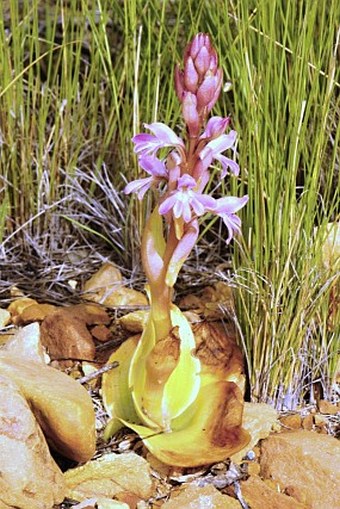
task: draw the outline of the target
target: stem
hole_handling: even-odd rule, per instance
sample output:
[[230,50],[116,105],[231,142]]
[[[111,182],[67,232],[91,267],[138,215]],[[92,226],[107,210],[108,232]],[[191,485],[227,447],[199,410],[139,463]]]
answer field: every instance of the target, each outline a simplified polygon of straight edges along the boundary
[[151,300],[151,313],[155,328],[156,334],[156,340],[162,339],[168,335],[172,327],[170,315],[172,288],[166,285],[165,281],[169,263],[174,252],[178,244],[178,239],[176,238],[173,220],[171,220],[167,241],[165,244],[161,230],[159,229],[163,228],[163,219],[159,216],[155,210],[150,217],[145,228],[142,241],[142,261],[144,270],[149,284]]

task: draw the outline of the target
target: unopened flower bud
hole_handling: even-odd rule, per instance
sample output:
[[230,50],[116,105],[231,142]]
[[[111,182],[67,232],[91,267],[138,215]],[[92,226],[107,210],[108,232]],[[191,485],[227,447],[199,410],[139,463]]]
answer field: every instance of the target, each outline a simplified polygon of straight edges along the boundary
[[184,97],[182,103],[182,111],[185,122],[186,122],[189,134],[191,137],[195,137],[199,134],[200,124],[199,115],[197,109],[197,100],[196,95],[190,92],[184,92]]
[[205,46],[203,46],[198,53],[195,59],[195,65],[199,73],[203,75],[208,71],[210,64],[210,56],[209,52]]
[[186,60],[185,64],[184,77],[184,85],[186,89],[187,90],[193,93],[197,93],[197,88],[199,76],[194,65],[193,61],[191,57],[190,57]]
[[215,91],[212,99],[207,106],[207,113],[208,111],[209,113],[216,103],[220,94],[222,86],[223,78],[222,70],[220,69],[219,68],[215,76]]
[[[222,82],[222,71],[218,66],[218,61],[217,54],[210,41],[209,35],[199,32],[187,46],[184,53],[184,71],[181,71],[177,65],[175,71],[175,87],[177,95],[182,103],[188,92],[196,95],[197,101],[197,113],[199,117],[199,130],[205,120],[207,115],[216,102],[221,90]],[[187,118],[192,117],[189,106],[192,106],[187,104],[183,108],[187,113]]]
[[207,76],[202,83],[199,88],[197,92],[197,99],[198,111],[202,110],[207,107],[209,103],[213,100],[216,90],[216,81],[215,76]]

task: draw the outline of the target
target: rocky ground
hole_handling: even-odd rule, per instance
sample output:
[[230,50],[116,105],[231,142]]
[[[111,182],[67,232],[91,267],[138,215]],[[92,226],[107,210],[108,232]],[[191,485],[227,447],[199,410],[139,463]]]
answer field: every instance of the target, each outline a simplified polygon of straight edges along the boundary
[[[13,289],[13,302],[4,309],[0,309],[0,416],[0,509],[18,507],[24,509],[70,508],[81,509],[148,509],[226,509],[230,508],[269,509],[339,509],[340,476],[339,405],[317,398],[316,405],[302,407],[293,412],[276,412],[270,405],[245,403],[243,425],[253,438],[246,449],[223,462],[210,466],[192,469],[179,469],[162,464],[146,450],[138,437],[125,428],[108,441],[103,440],[103,433],[109,418],[102,402],[101,383],[104,372],[115,367],[107,363],[111,353],[129,336],[140,333],[147,318],[147,303],[145,295],[124,286],[119,269],[106,263],[84,286],[84,303],[60,306],[38,302]],[[221,320],[221,309],[232,305],[232,296],[227,286],[219,284],[204,289],[200,296],[188,296],[180,303],[190,321]]]

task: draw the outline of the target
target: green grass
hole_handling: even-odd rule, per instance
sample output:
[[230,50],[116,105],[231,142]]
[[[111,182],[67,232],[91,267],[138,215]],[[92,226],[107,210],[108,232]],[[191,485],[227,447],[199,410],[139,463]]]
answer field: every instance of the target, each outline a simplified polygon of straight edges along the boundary
[[[327,396],[331,396],[340,332],[335,318],[329,319],[330,305],[339,286],[339,261],[326,269],[321,258],[327,223],[339,220],[339,147],[340,91],[339,48],[340,6],[337,2],[275,0],[195,1],[122,0],[70,1],[7,0],[0,5],[0,178],[0,240],[3,254],[15,241],[27,246],[27,239],[33,238],[36,246],[44,239],[45,249],[50,249],[70,238],[72,243],[80,230],[99,249],[103,239],[115,259],[132,268],[139,260],[139,236],[151,205],[151,196],[141,204],[119,194],[125,182],[137,176],[139,171],[130,140],[142,127],[142,123],[159,120],[182,129],[179,105],[172,86],[174,64],[180,60],[186,42],[198,31],[209,32],[218,50],[226,81],[231,81],[232,89],[223,93],[214,114],[230,114],[239,136],[238,147],[241,177],[230,181],[222,191],[249,195],[249,203],[242,213],[244,237],[233,247],[233,272],[220,275],[235,286],[238,328],[246,356],[254,400],[271,400],[279,404],[299,401],[313,381],[321,380]],[[224,259],[230,260],[230,252],[220,238],[217,248]]]

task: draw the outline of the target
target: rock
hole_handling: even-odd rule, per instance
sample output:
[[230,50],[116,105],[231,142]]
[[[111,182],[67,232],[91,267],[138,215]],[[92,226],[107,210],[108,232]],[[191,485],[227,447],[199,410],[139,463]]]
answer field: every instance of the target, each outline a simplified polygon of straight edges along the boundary
[[142,332],[147,322],[149,314],[149,310],[137,310],[127,314],[123,316],[119,319],[119,323],[129,332],[138,333]]
[[16,318],[16,324],[26,324],[32,322],[38,321],[42,321],[45,317],[53,313],[58,309],[56,306],[49,304],[43,304],[35,303],[24,308],[20,314]]
[[59,311],[45,318],[41,326],[41,342],[46,348],[51,359],[67,359],[90,360],[94,360],[95,354],[95,345],[91,334],[87,328],[86,324],[83,319],[71,314],[66,310],[59,310]]
[[325,415],[316,414],[314,417],[315,423],[316,426],[320,426],[321,427],[326,425],[327,423],[327,417],[323,416]]
[[100,324],[106,324],[110,322],[110,317],[102,307],[96,304],[79,304],[60,309],[43,320],[41,327],[41,342],[46,347],[51,359],[63,359],[94,360],[95,352],[95,345],[92,336],[87,327],[88,326]]
[[319,400],[318,404],[318,408],[321,414],[334,415],[335,415],[340,411],[339,408],[335,405],[325,400]]
[[122,275],[119,269],[113,264],[109,262],[105,262],[100,268],[100,269],[87,280],[84,285],[84,298],[98,302],[105,297],[106,293],[116,289],[117,287],[122,285]]
[[234,305],[232,288],[226,283],[222,281],[219,281],[213,285],[205,287],[199,294],[190,294],[182,298],[179,304],[179,308],[195,310],[199,313],[203,314],[205,318],[214,319],[222,319],[225,315],[225,311],[232,312]]
[[238,501],[227,495],[223,495],[215,488],[211,485],[207,485],[203,487],[199,487],[195,485],[190,485],[172,493],[170,500],[166,502],[162,505],[162,509],[240,509],[240,505]]
[[0,330],[7,326],[10,322],[11,318],[11,315],[9,311],[5,309],[0,308]]
[[232,456],[231,458],[233,462],[238,463],[245,457],[248,451],[252,450],[257,443],[262,439],[268,437],[273,426],[277,421],[278,414],[277,414],[276,410],[269,405],[264,403],[253,403],[245,402],[244,405],[242,425],[245,430],[249,433],[251,437],[250,441],[245,448]]
[[0,373],[9,377],[16,383],[29,404],[45,435],[50,446],[65,456],[78,462],[83,462],[89,460],[95,452],[95,416],[92,401],[86,390],[77,382],[65,374],[39,362],[31,361],[27,362],[24,357],[18,357],[8,352],[0,351]]
[[86,499],[82,502],[72,506],[72,509],[130,509],[129,505],[125,504],[125,503],[114,500],[107,498],[102,497],[100,498],[97,497],[93,498]]
[[286,428],[291,429],[300,429],[302,425],[302,419],[300,415],[298,414],[290,414],[292,415],[288,415],[280,417],[280,421],[282,425]]
[[303,417],[302,422],[302,428],[308,430],[312,430],[314,426],[314,416],[311,414],[306,415],[308,416]]
[[28,360],[32,360],[46,364],[45,354],[40,341],[40,328],[38,323],[33,323],[22,328],[18,329],[11,339],[7,341],[4,350],[16,356],[24,356]]
[[84,298],[104,305],[108,307],[129,306],[144,306],[148,304],[146,296],[140,292],[123,286],[121,271],[111,263],[107,262],[84,284]]
[[105,497],[110,498],[114,497],[118,498],[125,494],[132,494],[140,499],[147,499],[152,495],[153,489],[153,483],[151,478],[149,466],[146,460],[132,452],[124,454],[107,454],[96,460],[89,462],[82,466],[66,471],[64,475],[67,488],[67,496],[80,501],[92,497]]
[[16,324],[21,321],[20,320],[20,316],[24,309],[34,304],[37,304],[37,301],[33,299],[25,297],[22,297],[12,302],[8,307],[8,311],[10,312],[12,321],[15,325]]
[[241,482],[241,492],[245,500],[251,509],[304,509],[308,509],[308,506],[300,503],[295,499],[282,493],[280,493],[272,488],[257,476],[252,475],[245,481]]
[[110,308],[114,308],[122,306],[147,306],[148,302],[146,296],[142,293],[136,290],[122,286],[107,294],[104,300],[100,300],[100,304],[101,303]]
[[91,331],[92,336],[97,340],[101,342],[106,342],[112,339],[113,335],[109,328],[108,328],[104,325],[96,325]]
[[62,473],[52,458],[44,437],[28,404],[15,383],[8,378],[0,375],[0,507],[6,508],[35,509],[50,509],[54,505],[62,502],[65,495],[65,484]]
[[[149,310],[136,310],[125,315],[120,318],[119,322],[124,328],[130,332],[134,333],[138,333],[142,332],[147,322],[149,314]],[[196,323],[201,321],[199,315],[191,311],[184,311],[184,315],[190,323]]]
[[249,462],[247,466],[247,471],[248,475],[259,475],[260,473],[260,466],[258,462]]
[[260,460],[261,468],[261,474],[264,478],[271,479],[279,483],[282,489],[291,494],[300,502],[313,509],[340,509],[339,495],[340,489],[340,444],[333,436],[321,435],[311,431],[301,430],[272,435],[262,442],[262,452]]
[[103,307],[97,304],[84,303],[82,304],[72,305],[62,309],[72,316],[76,316],[80,319],[84,321],[87,325],[92,326],[90,325],[106,324],[110,323],[111,319],[107,312],[103,308]]

